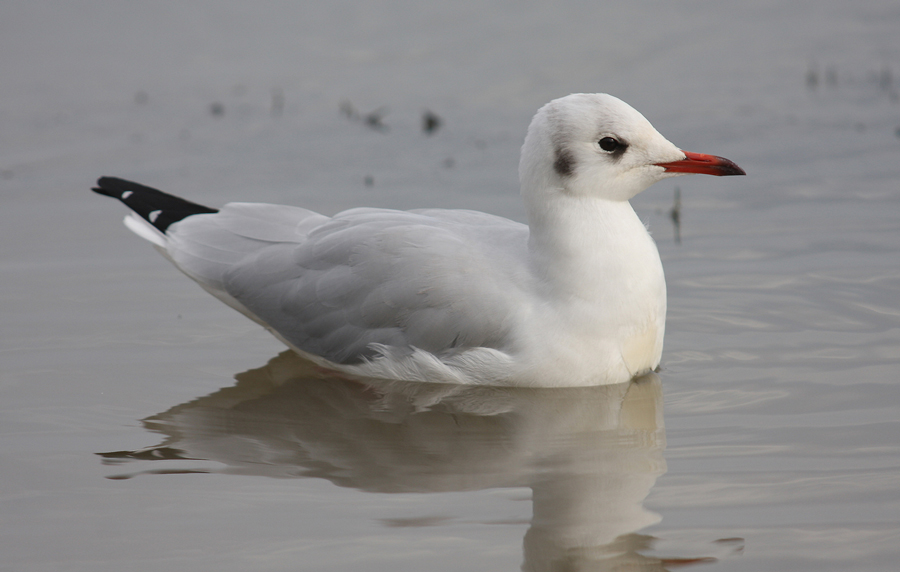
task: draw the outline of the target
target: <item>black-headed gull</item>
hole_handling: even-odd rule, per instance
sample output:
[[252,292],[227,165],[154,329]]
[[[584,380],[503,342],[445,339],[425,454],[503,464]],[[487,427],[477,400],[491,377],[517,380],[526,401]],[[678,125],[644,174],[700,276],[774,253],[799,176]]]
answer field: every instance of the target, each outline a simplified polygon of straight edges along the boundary
[[656,181],[681,174],[744,175],[744,171],[725,158],[682,151],[663,137],[637,110],[608,94],[574,94],[546,103],[533,118],[522,147],[519,174],[529,225],[475,211],[428,209],[409,211],[357,208],[329,217],[298,207],[251,203],[228,203],[220,210],[201,206],[141,185],[115,178],[101,177],[94,191],[120,199],[133,211],[124,220],[129,229],[153,243],[177,267],[213,295],[267,328],[286,344],[320,366],[346,374],[380,378],[496,385],[575,386],[624,382],[658,367],[661,357],[666,310],[666,286],[657,247],[628,201]]

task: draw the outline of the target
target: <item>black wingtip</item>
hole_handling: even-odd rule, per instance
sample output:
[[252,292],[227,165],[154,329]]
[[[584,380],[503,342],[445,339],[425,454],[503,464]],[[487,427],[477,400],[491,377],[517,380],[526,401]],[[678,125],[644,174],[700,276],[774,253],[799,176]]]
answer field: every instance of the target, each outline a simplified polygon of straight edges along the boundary
[[217,213],[218,210],[191,202],[163,192],[157,189],[126,180],[114,177],[101,177],[97,182],[97,186],[91,189],[96,193],[118,199],[163,233],[172,224],[192,215]]

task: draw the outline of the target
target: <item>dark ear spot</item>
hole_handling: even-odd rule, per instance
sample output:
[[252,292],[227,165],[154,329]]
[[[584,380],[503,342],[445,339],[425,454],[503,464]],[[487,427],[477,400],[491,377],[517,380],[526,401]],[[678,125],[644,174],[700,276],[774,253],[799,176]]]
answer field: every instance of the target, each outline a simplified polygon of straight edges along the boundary
[[559,176],[564,177],[568,177],[573,174],[575,167],[575,158],[569,150],[561,147],[557,147],[555,153],[554,169]]

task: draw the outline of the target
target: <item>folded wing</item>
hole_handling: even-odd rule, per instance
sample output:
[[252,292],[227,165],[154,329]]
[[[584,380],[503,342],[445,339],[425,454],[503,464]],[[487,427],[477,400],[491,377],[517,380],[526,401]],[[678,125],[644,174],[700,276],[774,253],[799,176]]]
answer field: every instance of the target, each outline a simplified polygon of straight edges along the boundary
[[166,233],[169,239],[165,252],[177,266],[216,296],[266,326],[293,347],[342,364],[354,364],[377,355],[377,343],[394,348],[417,348],[442,356],[471,347],[504,348],[514,317],[523,311],[521,293],[527,283],[524,252],[528,231],[526,226],[486,214],[469,211],[426,210],[409,212],[357,208],[329,218],[302,208],[232,202],[216,214],[191,216],[172,225]]

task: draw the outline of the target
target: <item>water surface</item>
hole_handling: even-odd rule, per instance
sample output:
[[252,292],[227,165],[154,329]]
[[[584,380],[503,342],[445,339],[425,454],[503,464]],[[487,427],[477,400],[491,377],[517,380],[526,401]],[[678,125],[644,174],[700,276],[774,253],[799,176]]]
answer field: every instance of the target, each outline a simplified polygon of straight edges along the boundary
[[[388,1],[315,5],[213,3],[121,5],[98,0],[67,3],[50,10],[36,4],[7,5],[0,23],[0,231],[2,366],[0,381],[0,566],[15,570],[435,570],[671,569],[683,566],[712,570],[894,570],[900,553],[900,388],[900,271],[897,266],[900,163],[900,11],[893,1],[644,4],[462,2],[421,8]],[[100,174],[129,177],[216,207],[230,200],[278,201],[331,213],[354,206],[474,208],[522,220],[515,175],[519,149],[530,116],[544,101],[575,91],[608,91],[636,106],[668,138],[685,149],[729,156],[749,172],[745,178],[686,177],[660,183],[633,201],[657,240],[667,274],[670,310],[661,372],[629,385],[573,390],[494,390],[386,383],[368,387],[312,373],[265,332],[204,293],[121,225],[122,208],[87,191]],[[386,130],[342,114],[347,102],[362,115],[378,110]],[[679,243],[670,216],[676,186],[681,192]],[[422,131],[426,109],[443,119],[437,132]]]

